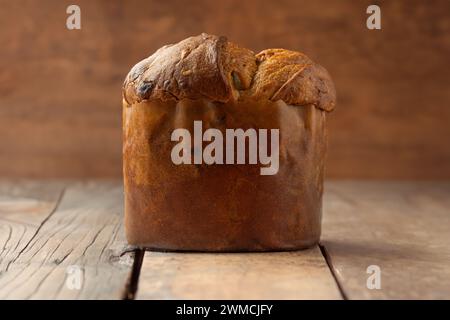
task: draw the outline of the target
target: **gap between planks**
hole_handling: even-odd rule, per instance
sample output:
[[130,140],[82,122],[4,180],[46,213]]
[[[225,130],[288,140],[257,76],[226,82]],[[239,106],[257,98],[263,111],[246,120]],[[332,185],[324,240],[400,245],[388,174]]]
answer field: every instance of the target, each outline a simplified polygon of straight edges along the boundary
[[318,245],[323,257],[326,262],[329,269],[333,277],[341,295],[343,301],[344,300],[348,300],[348,297],[341,283],[340,283],[334,267],[333,266],[331,258],[326,248],[320,241]]
[[127,280],[122,297],[123,300],[134,300],[138,289],[139,279],[145,252],[145,250],[141,249],[134,249],[134,259],[130,274]]

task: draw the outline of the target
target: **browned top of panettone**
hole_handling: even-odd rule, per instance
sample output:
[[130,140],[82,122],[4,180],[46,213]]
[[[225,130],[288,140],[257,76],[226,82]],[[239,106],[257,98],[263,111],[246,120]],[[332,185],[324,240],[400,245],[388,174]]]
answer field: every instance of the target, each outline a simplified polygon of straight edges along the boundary
[[255,55],[251,50],[239,47],[223,37],[205,34],[188,38],[176,44],[164,46],[151,55],[134,66],[125,79],[123,90],[123,97],[128,104],[137,103],[144,100],[158,99],[162,100],[175,99],[208,99],[212,101],[227,102],[232,99],[241,99],[248,98],[255,99],[282,100],[288,104],[295,105],[303,105],[312,104],[325,111],[330,111],[334,109],[336,97],[333,83],[327,71],[303,54],[298,52],[281,49],[267,49]]

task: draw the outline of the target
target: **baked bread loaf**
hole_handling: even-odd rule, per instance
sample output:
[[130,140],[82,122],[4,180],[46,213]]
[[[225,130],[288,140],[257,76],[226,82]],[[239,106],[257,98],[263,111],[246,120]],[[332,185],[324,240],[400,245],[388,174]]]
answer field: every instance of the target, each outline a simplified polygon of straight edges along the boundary
[[[291,250],[305,248],[316,244],[320,237],[324,165],[327,142],[326,115],[335,108],[335,90],[329,75],[325,69],[301,53],[282,49],[267,49],[255,55],[252,51],[233,44],[224,37],[202,34],[162,48],[133,67],[125,79],[123,90],[123,148],[125,199],[125,226],[127,238],[130,244],[151,249],[199,251],[246,251]],[[231,128],[251,135],[244,136],[245,155],[239,155],[238,141],[233,145],[214,149],[212,162],[205,157],[209,143],[216,142],[229,143],[227,134]],[[266,154],[278,152],[278,159],[272,157],[271,170],[261,151],[266,146]],[[177,128],[190,132],[193,138],[176,136]],[[250,144],[253,137],[260,149],[256,155],[251,153],[255,146]],[[185,160],[174,160],[174,154]],[[213,140],[206,132],[215,133]]]

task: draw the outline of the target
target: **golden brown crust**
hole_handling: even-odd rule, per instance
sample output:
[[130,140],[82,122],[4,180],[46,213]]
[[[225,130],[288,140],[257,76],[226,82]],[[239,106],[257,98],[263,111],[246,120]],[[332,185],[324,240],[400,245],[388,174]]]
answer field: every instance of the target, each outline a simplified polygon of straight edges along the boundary
[[325,69],[311,60],[305,55],[298,52],[281,49],[267,49],[256,55],[251,50],[239,47],[225,38],[206,34],[188,38],[176,44],[165,46],[158,50],[154,54],[135,65],[126,78],[123,89],[124,100],[129,104],[138,103],[145,100],[158,100],[207,99],[212,101],[225,103],[231,100],[238,100],[243,96],[255,100],[265,99],[274,101],[281,100],[292,105],[313,105],[322,110],[329,111],[334,109],[336,97],[334,86],[329,75]]
[[252,88],[254,96],[265,97],[273,101],[282,100],[291,105],[306,105],[311,104],[325,111],[331,111],[334,109],[336,97],[334,86],[328,73],[323,67],[315,63],[302,53],[298,52],[281,49],[268,49],[261,52],[256,56],[259,66]]

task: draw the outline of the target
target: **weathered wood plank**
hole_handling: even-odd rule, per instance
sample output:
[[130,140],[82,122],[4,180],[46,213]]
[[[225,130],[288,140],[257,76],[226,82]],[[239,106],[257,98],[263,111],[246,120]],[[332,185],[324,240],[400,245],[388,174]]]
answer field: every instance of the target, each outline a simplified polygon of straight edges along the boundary
[[28,244],[35,235],[41,225],[49,216],[55,208],[62,194],[64,183],[60,182],[43,182],[19,180],[14,181],[8,180],[9,181],[2,180],[0,183],[0,276],[7,269],[11,262],[17,258],[20,253]]
[[[333,182],[326,185],[323,233],[322,242],[328,253],[337,278],[349,299],[450,299],[450,183],[418,183],[406,182],[402,183],[370,182]],[[366,272],[368,265],[378,265],[381,269],[381,289],[369,290],[365,284],[369,276]]]
[[149,252],[145,254],[140,276],[137,299],[341,299],[340,293],[324,260],[318,248],[317,247],[307,250],[294,252],[252,253],[171,253]]
[[8,269],[0,279],[0,299],[114,299],[121,298],[127,280],[129,276],[133,260],[133,253],[122,254],[126,244],[123,234],[122,224],[123,192],[122,186],[118,183],[112,182],[87,182],[69,185],[66,189],[60,204],[56,210],[38,231],[36,235],[15,260],[10,264]]

